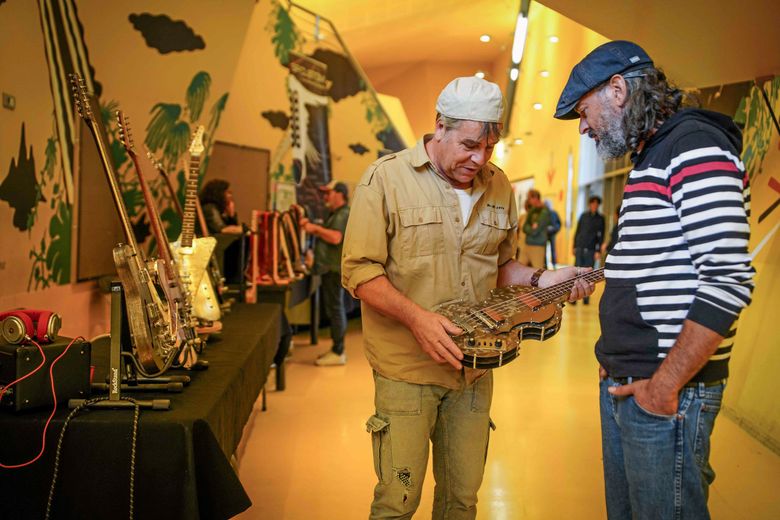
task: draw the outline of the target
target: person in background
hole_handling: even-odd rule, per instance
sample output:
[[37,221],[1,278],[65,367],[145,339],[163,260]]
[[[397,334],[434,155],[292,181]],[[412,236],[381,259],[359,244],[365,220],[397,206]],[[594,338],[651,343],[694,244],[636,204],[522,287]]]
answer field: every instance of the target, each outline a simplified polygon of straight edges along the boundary
[[205,183],[201,190],[199,197],[208,232],[217,239],[217,248],[215,252],[217,258],[222,260],[222,271],[227,283],[241,283],[243,276],[242,268],[240,235],[244,234],[244,228],[238,221],[235,205],[229,182],[222,179],[212,179]]
[[742,138],[740,130],[727,115],[684,107],[685,93],[673,85],[639,45],[626,41],[613,41],[599,46],[574,67],[557,105],[556,119],[579,119],[579,132],[595,139],[597,152],[604,159],[619,158],[630,152],[633,165],[625,185],[620,213],[618,240],[608,257],[605,269],[606,286],[600,304],[601,335],[595,347],[599,363],[602,446],[607,512],[609,519],[709,519],[708,491],[715,475],[709,462],[710,438],[721,404],[738,316],[751,300],[755,272],[749,253],[749,180],[741,160]]
[[[601,255],[601,248],[605,227],[604,217],[598,211],[601,201],[600,197],[594,195],[589,198],[588,205],[588,211],[584,212],[579,218],[575,234],[573,253],[575,257],[575,266],[584,267],[594,267],[595,261],[600,259]],[[589,298],[583,298],[583,304],[589,305]]]
[[239,234],[243,233],[243,227],[240,225],[236,215],[236,210],[229,182],[221,179],[212,179],[205,184],[202,189],[199,197],[209,233],[212,234],[222,233],[229,234]]
[[548,230],[551,220],[550,213],[542,201],[541,196],[539,191],[535,189],[530,189],[527,197],[529,202],[530,208],[523,225],[523,231],[526,237],[525,241],[526,257],[528,261],[528,266],[536,269],[546,268],[546,248],[548,240]]
[[527,249],[525,245],[525,235],[523,231],[523,225],[531,207],[527,197],[523,206],[523,212],[518,216],[517,237],[517,252],[514,258],[522,265],[529,266],[530,264],[527,253]]
[[550,245],[550,255],[552,267],[554,270],[557,264],[556,243],[555,243],[557,234],[560,230],[561,226],[561,220],[558,212],[554,209],[551,201],[548,198],[545,202],[545,207],[547,208],[550,215],[550,223],[547,228],[549,247]]
[[350,211],[348,204],[348,186],[342,182],[333,181],[327,185],[319,188],[324,192],[325,203],[330,213],[324,224],[320,225],[311,222],[305,217],[301,219],[300,223],[304,230],[317,238],[314,256],[314,273],[321,276],[321,287],[325,309],[330,323],[330,332],[333,343],[331,349],[317,358],[315,364],[319,366],[345,365],[347,358],[344,344],[347,322],[345,306],[345,293],[341,283],[341,260],[343,240]]
[[[462,367],[463,354],[450,337],[463,332],[448,319],[432,311],[437,305],[460,298],[469,301],[483,300],[494,287],[515,284],[546,287],[573,277],[577,268],[548,271],[521,266],[514,261],[517,218],[515,198],[507,176],[489,161],[502,129],[503,97],[498,85],[472,76],[451,81],[437,99],[435,132],[424,136],[415,147],[383,157],[369,166],[356,188],[343,249],[342,278],[344,286],[361,300],[365,353],[375,374],[375,413],[365,424],[372,437],[376,483],[370,519],[411,518],[419,504],[429,456],[432,448],[434,480],[433,519],[474,519],[478,492],[483,476],[491,423],[492,371]],[[579,298],[593,292],[593,285],[578,279],[569,298]]]

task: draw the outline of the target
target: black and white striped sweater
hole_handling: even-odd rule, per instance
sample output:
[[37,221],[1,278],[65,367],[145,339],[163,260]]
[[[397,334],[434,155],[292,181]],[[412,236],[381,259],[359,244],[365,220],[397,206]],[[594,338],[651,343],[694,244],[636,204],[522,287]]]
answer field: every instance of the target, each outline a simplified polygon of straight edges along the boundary
[[605,267],[606,285],[600,306],[602,335],[596,346],[596,356],[612,377],[650,377],[674,344],[685,320],[689,319],[723,335],[725,339],[703,369],[694,377],[693,381],[711,381],[728,377],[728,363],[735,333],[735,321],[741,310],[750,303],[754,272],[748,252],[750,197],[748,179],[739,156],[741,149],[741,133],[728,116],[703,110],[687,109],[679,112],[666,121],[636,157],[626,185],[619,218],[618,241],[607,257]]

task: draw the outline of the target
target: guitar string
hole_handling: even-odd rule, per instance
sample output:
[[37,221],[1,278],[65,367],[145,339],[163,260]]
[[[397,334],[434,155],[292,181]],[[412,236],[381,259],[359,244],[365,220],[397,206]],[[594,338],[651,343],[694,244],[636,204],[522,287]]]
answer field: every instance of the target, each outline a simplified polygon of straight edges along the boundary
[[[473,317],[479,312],[484,312],[487,310],[503,311],[508,310],[522,310],[524,307],[529,309],[532,307],[522,300],[524,296],[532,296],[539,300],[540,304],[535,307],[546,305],[557,299],[570,293],[576,279],[584,279],[588,281],[597,281],[601,279],[601,270],[589,272],[575,277],[560,284],[534,292],[528,292],[522,293],[517,296],[506,301],[485,307],[471,313]],[[516,308],[514,307],[517,302],[521,305]],[[473,318],[479,322],[479,318]]]
[[462,320],[466,325],[473,326],[481,326],[484,322],[476,315],[481,312],[487,314],[485,311],[496,311],[500,312],[509,311],[515,312],[526,309],[533,308],[521,300],[523,297],[532,296],[540,301],[540,306],[546,305],[571,292],[571,290],[576,280],[583,279],[589,282],[599,282],[603,277],[603,268],[597,270],[588,272],[574,277],[560,284],[537,291],[522,293],[506,301],[484,307],[466,314],[466,319]]

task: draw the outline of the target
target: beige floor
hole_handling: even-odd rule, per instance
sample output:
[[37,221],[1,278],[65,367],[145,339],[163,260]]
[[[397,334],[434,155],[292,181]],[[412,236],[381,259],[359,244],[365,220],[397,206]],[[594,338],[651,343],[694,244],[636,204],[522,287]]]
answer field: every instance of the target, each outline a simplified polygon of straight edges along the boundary
[[[518,360],[496,371],[492,416],[498,427],[492,437],[485,478],[479,494],[479,519],[504,520],[524,519],[604,518],[597,394],[597,368],[591,348],[598,333],[597,307],[580,305],[566,309],[563,327],[558,336],[543,343],[528,342]],[[343,367],[318,368],[312,364],[315,357],[330,346],[324,331],[319,347],[308,346],[306,336],[297,337],[293,357],[287,366],[287,390],[268,393],[268,412],[260,412],[259,402],[246,428],[239,452],[240,478],[254,505],[239,519],[342,520],[367,518],[375,480],[369,438],[363,423],[373,412],[373,390],[371,373],[362,351],[360,321],[353,322],[347,338],[348,364]],[[718,475],[711,492],[710,507],[714,519],[780,519],[780,459],[721,414],[714,433],[712,462]],[[433,480],[429,470],[417,518],[431,517]]]

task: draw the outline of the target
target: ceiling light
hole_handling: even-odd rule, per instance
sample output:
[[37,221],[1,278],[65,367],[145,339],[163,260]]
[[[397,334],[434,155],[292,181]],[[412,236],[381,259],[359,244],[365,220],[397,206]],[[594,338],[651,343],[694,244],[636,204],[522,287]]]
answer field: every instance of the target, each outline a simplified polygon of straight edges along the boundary
[[485,73],[482,71],[477,71],[475,74],[476,77],[482,79],[485,77]]
[[523,140],[519,138],[515,138],[517,139],[514,139],[514,145],[521,145],[523,144]]
[[479,39],[480,39],[481,42],[486,43],[490,42],[491,40],[491,36],[487,34],[482,34]]
[[533,104],[533,108],[536,110],[540,110],[544,107],[543,106],[542,104],[537,102]]
[[514,67],[510,69],[510,77],[511,81],[515,81],[518,79],[519,75],[519,69],[516,67]]
[[539,73],[541,77],[549,77],[550,73],[548,70],[543,70]]
[[552,43],[557,43],[559,42],[559,38],[557,36],[553,35],[549,37],[549,41]]
[[528,21],[526,17],[525,18],[522,13],[518,15],[515,31],[512,52],[512,60],[514,64],[519,64],[522,58],[527,33],[528,25]]

